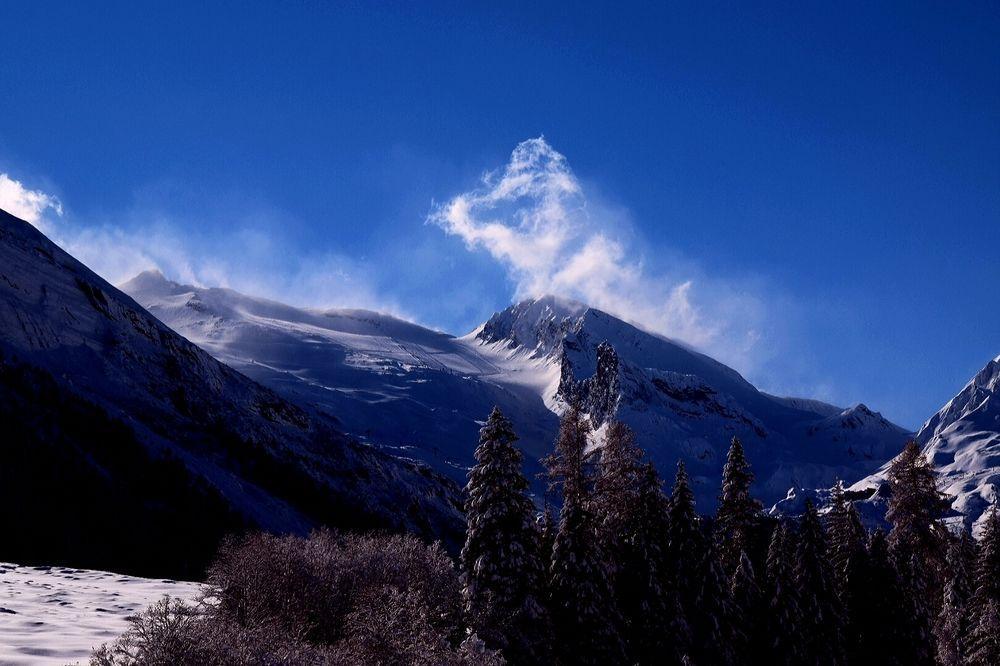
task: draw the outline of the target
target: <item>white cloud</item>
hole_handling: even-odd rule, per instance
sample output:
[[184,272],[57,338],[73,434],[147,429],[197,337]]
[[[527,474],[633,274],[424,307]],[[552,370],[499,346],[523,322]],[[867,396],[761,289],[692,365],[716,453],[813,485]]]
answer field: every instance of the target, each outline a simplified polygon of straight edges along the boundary
[[685,261],[654,273],[646,268],[639,252],[623,239],[633,235],[627,219],[589,198],[564,157],[540,137],[519,143],[505,167],[485,174],[479,188],[457,195],[433,210],[428,220],[463,240],[469,249],[483,249],[508,269],[519,299],[552,293],[573,298],[709,352],[747,371],[760,359],[760,325],[764,314],[763,302],[730,282],[709,278]]
[[47,211],[51,210],[61,217],[63,213],[61,204],[57,198],[40,191],[25,188],[20,181],[14,180],[5,173],[0,173],[0,208],[15,216],[24,220],[40,228],[44,228],[44,216]]

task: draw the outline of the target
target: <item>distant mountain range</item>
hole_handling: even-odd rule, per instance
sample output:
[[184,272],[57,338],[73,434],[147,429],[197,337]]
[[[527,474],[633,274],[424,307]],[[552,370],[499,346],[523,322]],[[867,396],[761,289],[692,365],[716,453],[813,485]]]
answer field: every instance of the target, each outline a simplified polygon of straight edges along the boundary
[[756,492],[770,503],[783,496],[789,487],[830,485],[836,478],[854,479],[868,475],[898,451],[911,434],[863,405],[842,408],[812,400],[776,397],[760,392],[734,370],[679,343],[644,330],[592,307],[550,296],[521,302],[497,314],[465,337],[454,337],[382,314],[357,310],[305,310],[223,289],[193,287],[172,282],[156,272],[146,272],[120,287],[166,324],[229,365],[294,401],[331,416],[346,432],[383,449],[422,460],[461,483],[471,462],[479,427],[494,403],[513,419],[532,473],[540,471],[539,459],[551,451],[560,413],[570,399],[579,400],[599,430],[613,417],[628,423],[665,477],[670,478],[678,458],[685,460],[693,477],[700,509],[709,512],[714,506],[722,467],[731,436],[742,437],[757,475]]
[[[1000,499],[1000,356],[992,360],[967,383],[965,387],[922,426],[914,439],[923,446],[923,451],[940,475],[939,489],[954,497],[952,507],[957,515],[961,515],[966,525],[978,533],[986,516],[986,510]],[[876,473],[857,482],[850,489],[859,491],[879,487],[884,481],[888,464]]]
[[0,478],[0,524],[4,524],[3,557],[14,561],[60,563],[158,574],[197,575],[223,533],[250,528],[303,532],[319,524],[348,527],[404,529],[457,544],[464,528],[458,486],[426,467],[385,454],[345,436],[329,417],[292,402],[217,360],[157,320],[137,303],[96,275],[28,224],[0,210]]

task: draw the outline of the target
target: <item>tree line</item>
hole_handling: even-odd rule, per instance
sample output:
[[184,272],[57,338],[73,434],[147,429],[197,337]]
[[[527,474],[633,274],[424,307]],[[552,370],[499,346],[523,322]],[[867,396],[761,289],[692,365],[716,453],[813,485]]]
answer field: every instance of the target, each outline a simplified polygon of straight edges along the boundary
[[754,477],[740,440],[734,437],[728,452],[715,516],[699,516],[683,462],[679,462],[670,495],[624,423],[608,424],[602,447],[592,448],[588,418],[571,405],[562,419],[553,454],[545,460],[549,481],[560,500],[557,517],[549,506],[537,520],[512,423],[495,409],[482,429],[467,487],[467,537],[460,561],[463,600],[470,629],[514,664],[815,664],[820,665],[885,664],[1000,665],[1000,519],[994,505],[978,545],[966,531],[951,533],[941,522],[949,501],[937,488],[935,473],[915,442],[910,442],[889,468],[888,530],[867,531],[840,482],[822,514],[810,501],[799,519],[768,517],[750,491]]

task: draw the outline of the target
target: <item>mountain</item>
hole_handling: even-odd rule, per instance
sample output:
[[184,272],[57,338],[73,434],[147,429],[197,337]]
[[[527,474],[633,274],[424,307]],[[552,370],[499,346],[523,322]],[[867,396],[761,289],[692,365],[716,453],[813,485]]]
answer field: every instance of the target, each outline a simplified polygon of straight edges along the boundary
[[285,395],[332,416],[344,430],[372,444],[425,460],[461,483],[472,460],[478,428],[495,403],[514,421],[532,474],[541,470],[538,460],[551,451],[559,414],[569,399],[581,400],[597,427],[616,417],[630,424],[663,474],[669,479],[678,458],[685,459],[694,478],[699,505],[706,511],[714,506],[725,453],[733,434],[743,438],[758,478],[756,491],[770,502],[784,495],[789,486],[832,483],[835,478],[855,478],[875,470],[900,448],[910,434],[862,405],[846,409],[810,400],[779,398],[760,392],[734,370],[679,343],[651,333],[594,308],[552,296],[524,301],[496,314],[470,334],[457,338],[385,315],[359,310],[305,310],[223,289],[193,287],[172,282],[155,272],[147,272],[120,286],[168,325],[234,368]]
[[250,528],[302,533],[319,524],[345,527],[407,529],[456,544],[463,530],[458,487],[427,467],[393,457],[346,437],[328,417],[294,404],[217,360],[157,320],[128,296],[115,289],[28,224],[0,210],[0,421],[5,427],[0,442],[0,523],[5,526],[4,557],[24,562],[40,561],[159,574],[198,575],[224,532]]
[[[978,530],[988,508],[1000,499],[998,492],[1000,485],[1000,356],[992,360],[966,384],[964,388],[923,425],[916,435],[916,441],[922,445],[924,453],[939,473],[939,489],[954,497],[952,508],[964,517],[964,521],[968,527]],[[888,463],[877,472],[855,483],[850,489],[859,491],[882,486],[888,467]]]

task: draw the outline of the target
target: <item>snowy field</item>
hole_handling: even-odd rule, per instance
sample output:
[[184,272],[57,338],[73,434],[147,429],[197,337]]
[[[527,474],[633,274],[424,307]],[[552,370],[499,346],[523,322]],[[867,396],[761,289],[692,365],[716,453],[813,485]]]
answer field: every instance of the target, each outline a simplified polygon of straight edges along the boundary
[[126,617],[141,610],[164,595],[191,600],[197,596],[200,586],[196,583],[137,578],[106,572],[57,567],[31,567],[0,563],[0,664],[63,664],[86,663],[93,648],[116,637],[126,626]]

